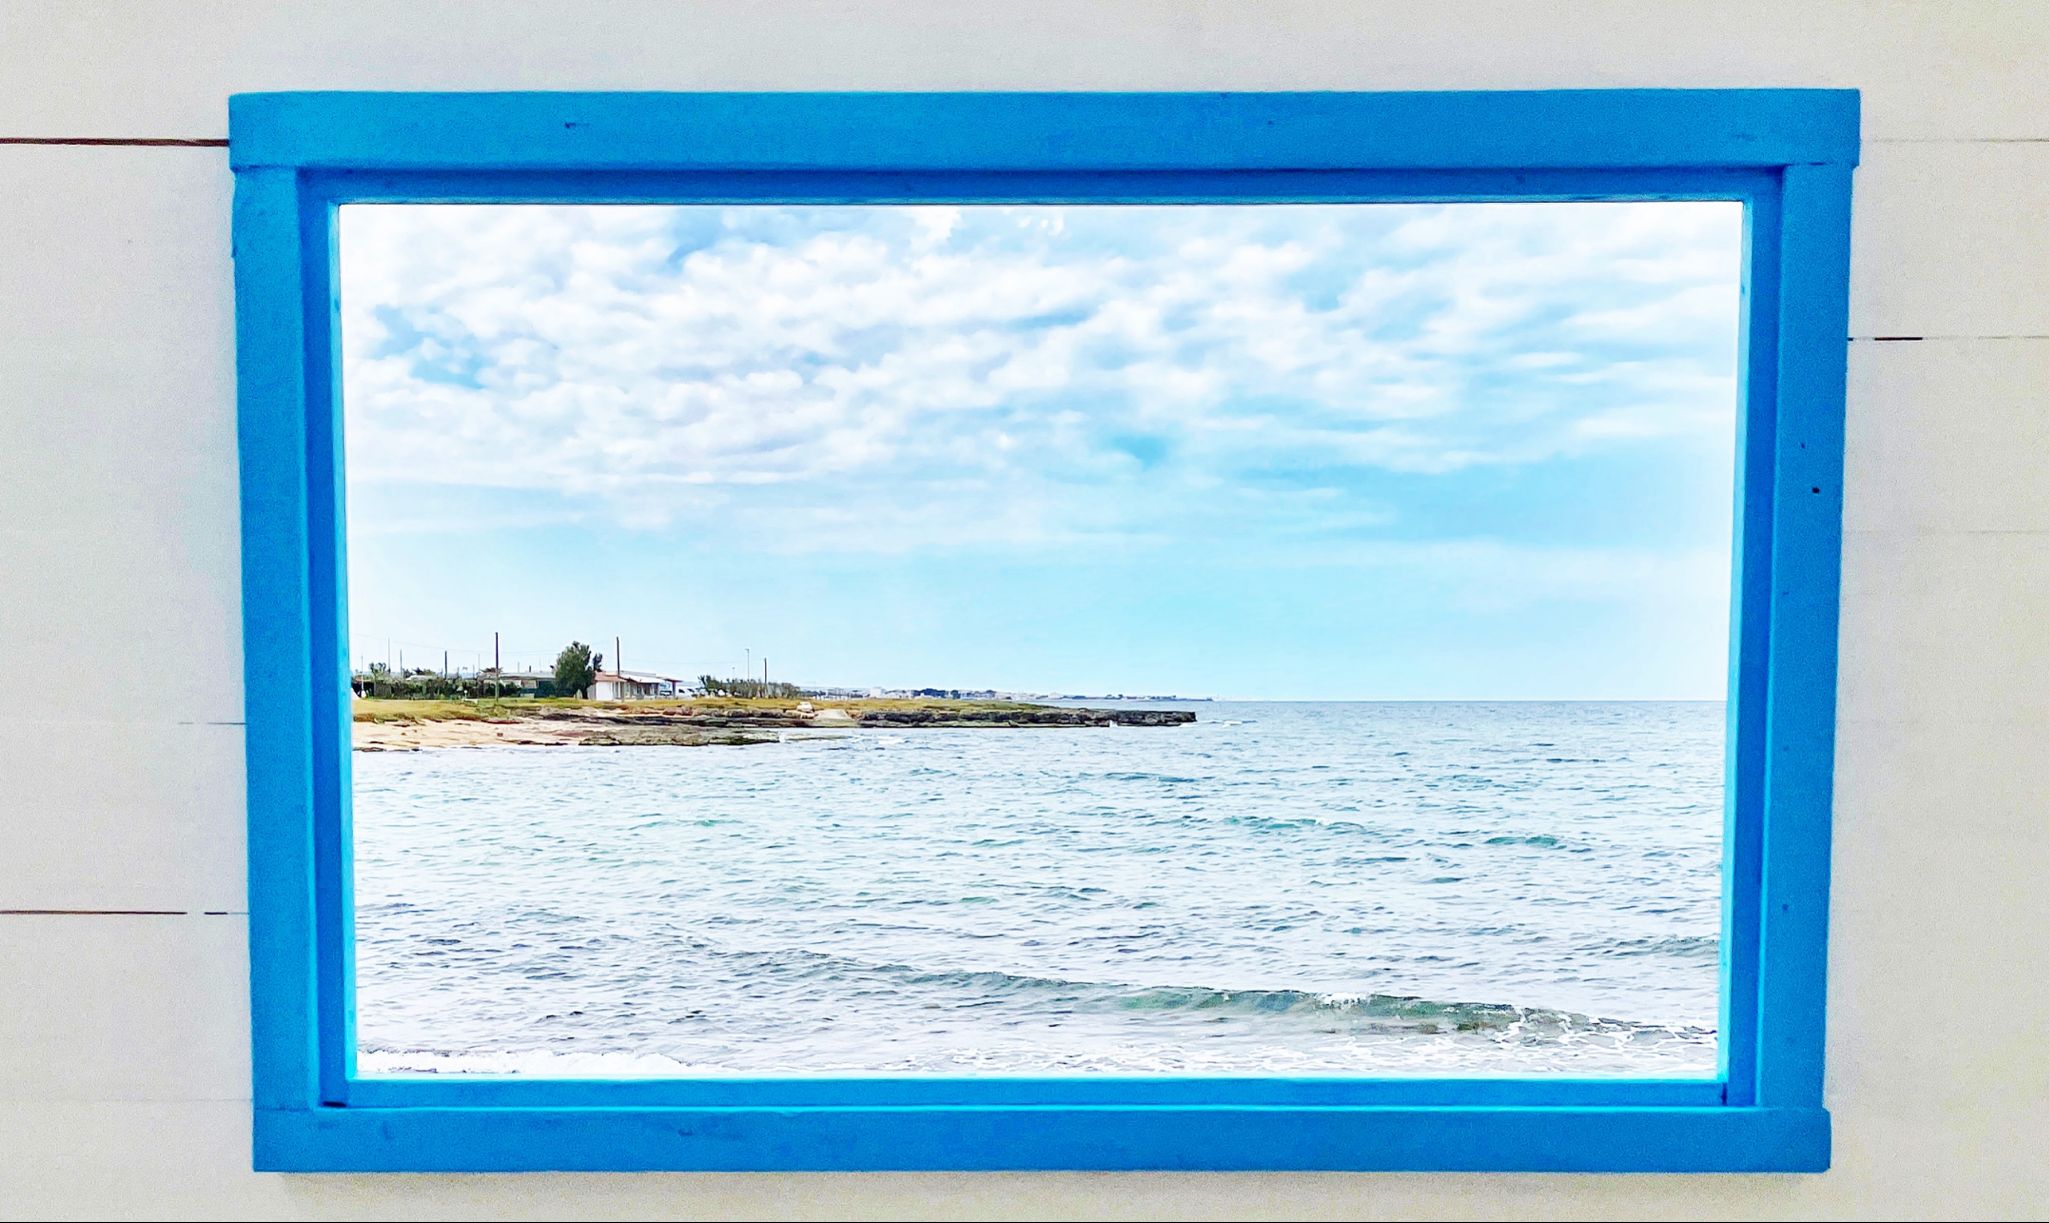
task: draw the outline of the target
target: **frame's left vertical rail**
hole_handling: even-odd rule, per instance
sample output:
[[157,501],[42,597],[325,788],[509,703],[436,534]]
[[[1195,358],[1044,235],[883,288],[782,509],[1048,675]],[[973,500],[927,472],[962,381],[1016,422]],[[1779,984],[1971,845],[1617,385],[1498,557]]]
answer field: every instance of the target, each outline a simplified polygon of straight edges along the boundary
[[313,674],[306,473],[306,346],[302,290],[299,175],[290,168],[237,166],[233,225],[236,304],[248,821],[253,1090],[262,1148],[261,1120],[266,1113],[303,1111],[321,1102],[317,885]]

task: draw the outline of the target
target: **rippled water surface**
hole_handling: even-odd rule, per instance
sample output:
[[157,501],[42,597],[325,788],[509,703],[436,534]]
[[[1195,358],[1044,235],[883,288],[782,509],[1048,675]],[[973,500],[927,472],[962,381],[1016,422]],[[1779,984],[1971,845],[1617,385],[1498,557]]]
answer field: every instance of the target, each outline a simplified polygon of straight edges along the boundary
[[1709,703],[1190,703],[1199,721],[1183,727],[787,732],[782,743],[747,747],[499,748],[354,756],[358,1050],[362,1070],[568,1074],[992,1072],[1712,1074],[1716,1059],[1723,707]]

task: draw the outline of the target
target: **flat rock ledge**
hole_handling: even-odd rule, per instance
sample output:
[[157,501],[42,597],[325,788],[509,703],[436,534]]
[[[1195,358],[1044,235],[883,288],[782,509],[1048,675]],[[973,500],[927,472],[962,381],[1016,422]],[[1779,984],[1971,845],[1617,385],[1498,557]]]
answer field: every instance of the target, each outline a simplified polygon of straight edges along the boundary
[[981,708],[971,706],[854,708],[815,706],[805,705],[785,708],[729,707],[633,709],[629,706],[582,708],[539,707],[507,717],[359,720],[353,724],[352,743],[357,752],[404,751],[467,746],[744,746],[778,742],[782,730],[842,730],[909,728],[1158,727],[1194,723],[1196,715],[1186,710],[1118,709],[1002,704]]

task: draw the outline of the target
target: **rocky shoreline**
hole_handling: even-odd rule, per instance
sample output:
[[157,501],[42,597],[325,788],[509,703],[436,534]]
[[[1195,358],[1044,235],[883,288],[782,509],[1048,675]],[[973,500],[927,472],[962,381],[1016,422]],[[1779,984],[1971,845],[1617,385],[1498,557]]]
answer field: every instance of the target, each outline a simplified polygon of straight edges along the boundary
[[466,707],[452,702],[358,701],[351,742],[356,751],[404,751],[467,746],[739,746],[782,742],[784,731],[858,731],[864,729],[905,728],[1160,727],[1193,723],[1196,714],[1184,710],[1083,708],[1003,702],[856,701],[815,704],[809,701],[688,701],[628,704],[501,702]]

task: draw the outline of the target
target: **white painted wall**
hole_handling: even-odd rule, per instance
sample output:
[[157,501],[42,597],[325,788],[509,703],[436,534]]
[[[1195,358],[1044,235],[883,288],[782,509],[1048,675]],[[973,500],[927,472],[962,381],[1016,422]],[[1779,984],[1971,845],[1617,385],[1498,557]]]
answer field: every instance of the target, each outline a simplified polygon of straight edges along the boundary
[[[888,0],[872,3],[450,3],[433,0],[217,4],[0,1],[0,657],[91,663],[0,703],[0,910],[167,910],[171,915],[0,915],[0,1217],[1461,1217],[2006,1217],[2049,1213],[2049,534],[2049,2],[1983,2],[1263,3]],[[1867,139],[1857,198],[1828,1098],[1837,1120],[1836,1170],[1822,1177],[1683,1177],[1062,1175],[286,1177],[248,1173],[241,732],[228,175],[221,148],[20,145],[21,138],[221,138],[228,92],[279,88],[1440,88],[1852,85],[1865,90]]]

